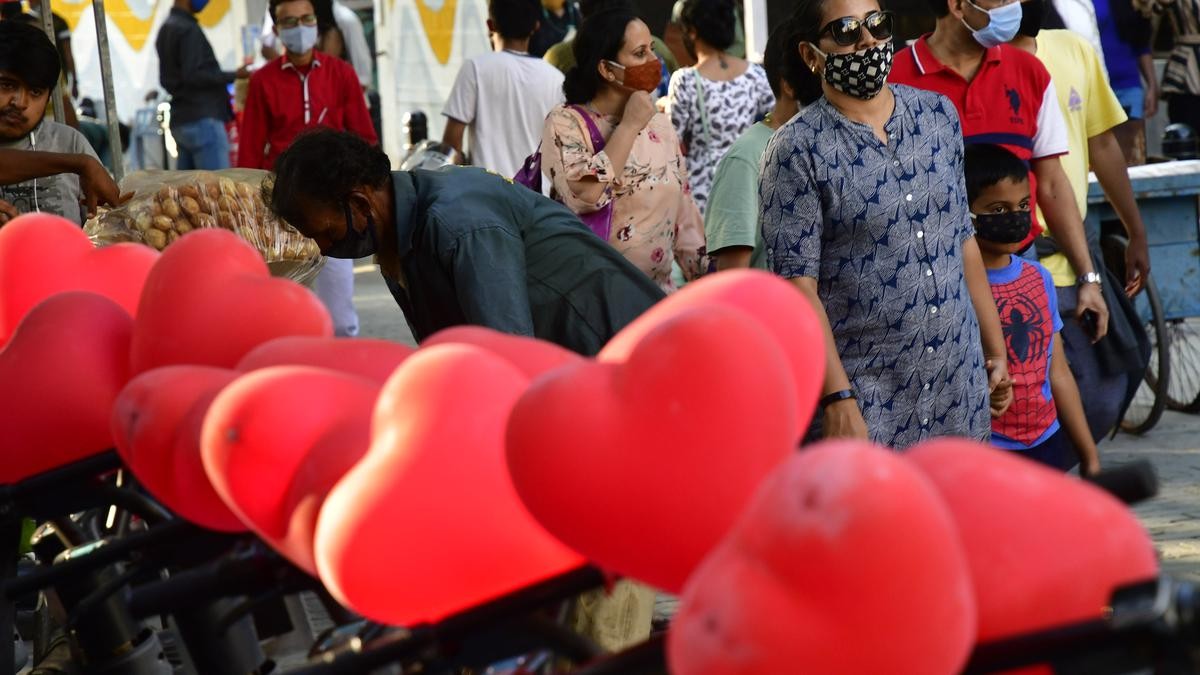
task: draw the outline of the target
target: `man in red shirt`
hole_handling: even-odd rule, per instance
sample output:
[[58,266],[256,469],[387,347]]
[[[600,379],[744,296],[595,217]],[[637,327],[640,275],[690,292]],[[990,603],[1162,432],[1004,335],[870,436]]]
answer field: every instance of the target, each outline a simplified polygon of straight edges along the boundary
[[373,145],[378,142],[356,73],[350,65],[339,59],[317,51],[318,26],[314,8],[310,0],[271,0],[275,29],[286,49],[285,54],[263,66],[251,78],[240,129],[238,167],[272,169],[276,159],[302,131],[321,126],[354,133]]
[[[276,160],[301,132],[318,126],[351,132],[375,146],[378,142],[357,75],[352,66],[338,58],[317,51],[318,29],[314,6],[310,0],[270,0],[270,9],[275,22],[274,30],[285,48],[284,55],[266,64],[251,76],[240,132],[238,166],[273,170]],[[315,291],[330,311],[337,336],[355,336],[358,332],[358,317],[353,303],[354,261],[329,258],[317,279]]]
[[1017,33],[1021,14],[1018,0],[927,0],[938,17],[935,30],[895,55],[889,82],[935,91],[948,97],[957,108],[966,142],[1000,144],[1031,165],[1031,185],[1050,231],[1079,276],[1077,318],[1092,312],[1096,323],[1096,341],[1107,332],[1108,310],[1099,287],[1100,281],[1089,254],[1081,218],[1069,180],[1058,158],[1068,151],[1066,126],[1050,76],[1037,57],[1005,44]]

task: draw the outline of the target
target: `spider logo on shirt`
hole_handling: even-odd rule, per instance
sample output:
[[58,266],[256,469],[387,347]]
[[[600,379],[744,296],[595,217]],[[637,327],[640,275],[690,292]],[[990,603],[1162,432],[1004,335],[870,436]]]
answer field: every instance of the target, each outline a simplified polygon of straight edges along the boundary
[[1044,323],[1041,319],[1039,307],[1027,298],[1019,295],[1001,301],[998,307],[1005,339],[1008,344],[1010,353],[1015,360],[1022,363],[1041,359],[1045,355],[1050,336],[1046,333]]

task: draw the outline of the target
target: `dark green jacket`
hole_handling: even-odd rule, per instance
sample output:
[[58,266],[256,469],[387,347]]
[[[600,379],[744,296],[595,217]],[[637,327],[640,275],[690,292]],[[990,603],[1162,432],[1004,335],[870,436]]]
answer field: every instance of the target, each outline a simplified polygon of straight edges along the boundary
[[418,343],[442,328],[464,324],[480,325],[516,335],[536,336],[586,355],[594,354],[619,330],[664,296],[655,283],[589,230],[564,206],[513,182],[475,167],[447,167],[436,171],[393,172],[397,242],[407,289],[385,276],[385,281],[404,313]]

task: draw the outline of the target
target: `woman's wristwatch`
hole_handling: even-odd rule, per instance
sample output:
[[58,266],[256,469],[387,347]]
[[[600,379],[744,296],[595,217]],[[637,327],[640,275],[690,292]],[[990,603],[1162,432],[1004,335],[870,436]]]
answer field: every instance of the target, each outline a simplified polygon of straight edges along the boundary
[[830,405],[848,399],[856,399],[856,396],[852,390],[848,389],[838,390],[822,397],[819,401],[819,405],[821,409],[825,409]]
[[1102,276],[1097,272],[1093,271],[1079,276],[1077,280],[1077,285],[1081,286],[1087,284],[1095,284],[1100,287],[1102,280]]

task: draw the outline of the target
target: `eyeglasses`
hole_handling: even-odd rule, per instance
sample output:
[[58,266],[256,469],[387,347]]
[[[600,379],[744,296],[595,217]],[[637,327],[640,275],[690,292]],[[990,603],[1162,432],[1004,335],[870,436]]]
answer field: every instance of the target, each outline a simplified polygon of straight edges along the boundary
[[871,35],[878,40],[888,40],[893,37],[894,19],[892,12],[884,10],[872,13],[863,19],[852,17],[843,17],[832,21],[825,25],[817,34],[818,41],[827,31],[835,43],[841,46],[850,46],[855,44],[860,40],[862,28],[866,28]]
[[313,26],[317,25],[318,21],[317,17],[313,14],[309,14],[298,17],[287,17],[278,21],[279,27],[287,29],[294,28],[300,25],[309,26]]

